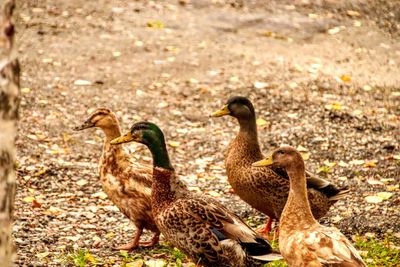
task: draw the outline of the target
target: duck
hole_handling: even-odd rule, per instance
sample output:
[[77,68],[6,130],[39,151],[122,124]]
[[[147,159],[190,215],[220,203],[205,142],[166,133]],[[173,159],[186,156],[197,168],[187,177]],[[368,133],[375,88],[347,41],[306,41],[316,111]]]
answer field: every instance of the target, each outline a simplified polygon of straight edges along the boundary
[[[117,117],[110,109],[104,108],[96,108],[80,126],[74,127],[74,131],[80,131],[91,128],[100,128],[105,135],[102,153],[99,162],[98,168],[101,184],[104,192],[112,202],[136,227],[136,232],[131,242],[116,247],[117,250],[132,250],[138,248],[139,246],[148,247],[158,244],[160,232],[157,227],[154,220],[151,207],[151,191],[153,175],[153,169],[151,165],[137,162],[134,157],[126,152],[121,145],[110,145],[110,141],[120,136],[121,132],[120,126]],[[150,242],[140,242],[140,238],[144,230],[149,230],[154,234]]]
[[171,163],[165,142],[164,134],[156,124],[145,121],[133,124],[129,132],[113,140],[111,144],[120,144],[133,141],[146,145],[152,154],[153,162],[153,183],[151,197],[152,208],[156,224],[166,240],[182,251],[198,265],[213,267],[240,267],[261,266],[266,262],[281,259],[280,255],[274,251],[269,243],[250,228],[240,218],[214,199],[189,191],[186,186],[182,186]]
[[304,161],[300,153],[292,147],[288,146],[283,146],[273,151],[272,155],[263,160],[253,163],[253,166],[274,166],[285,170],[288,175],[290,183],[289,195],[281,216],[280,225],[280,229],[279,248],[282,255],[290,267],[315,266],[337,266],[358,267],[367,266],[351,243],[337,228],[320,225],[313,215],[311,210],[307,192]]
[[[289,182],[286,172],[276,167],[253,168],[251,164],[264,158],[263,157],[258,140],[255,109],[252,103],[247,97],[239,96],[232,96],[221,109],[211,114],[211,117],[220,117],[228,115],[237,119],[240,127],[237,135],[230,143],[225,153],[225,167],[229,183],[235,193],[252,207],[268,216],[268,220],[264,227],[260,232],[265,234],[271,231],[273,220],[279,220],[287,199],[289,191]],[[349,192],[347,187],[339,188],[327,181],[308,172],[307,187],[308,196],[314,217],[318,219],[324,216],[328,211],[332,205],[340,199],[345,198]]]

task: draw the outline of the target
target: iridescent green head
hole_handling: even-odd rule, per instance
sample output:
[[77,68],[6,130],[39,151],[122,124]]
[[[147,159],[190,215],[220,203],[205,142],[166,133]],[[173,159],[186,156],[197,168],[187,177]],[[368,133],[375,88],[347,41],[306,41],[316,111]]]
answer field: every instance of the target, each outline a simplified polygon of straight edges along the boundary
[[152,153],[154,166],[160,167],[168,169],[174,169],[171,165],[165,143],[164,135],[160,128],[156,124],[149,122],[137,122],[132,126],[129,132],[125,134],[120,137],[115,139],[110,142],[112,145],[130,142],[133,141],[146,145]]

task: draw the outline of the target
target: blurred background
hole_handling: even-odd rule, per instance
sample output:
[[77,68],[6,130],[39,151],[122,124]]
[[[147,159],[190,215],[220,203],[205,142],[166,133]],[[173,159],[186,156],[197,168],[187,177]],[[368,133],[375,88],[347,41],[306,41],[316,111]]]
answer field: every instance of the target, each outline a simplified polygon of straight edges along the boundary
[[[132,261],[132,255],[112,251],[113,244],[127,242],[134,228],[103,194],[96,167],[101,153],[103,135],[99,129],[76,134],[71,128],[82,123],[95,107],[108,107],[117,113],[124,132],[136,121],[147,120],[157,123],[165,132],[172,161],[177,171],[193,191],[204,192],[225,204],[256,229],[265,218],[230,192],[224,169],[224,150],[237,132],[237,122],[232,118],[209,119],[209,114],[222,106],[230,96],[243,95],[252,99],[258,117],[259,137],[264,153],[282,144],[290,144],[307,154],[306,168],[338,185],[349,185],[352,191],[351,197],[336,204],[321,222],[337,227],[350,238],[359,236],[399,246],[400,230],[399,222],[400,138],[400,2],[379,0],[282,1],[176,0],[164,1],[88,0],[19,1],[15,14],[17,35],[16,42],[22,67],[21,80],[22,96],[18,143],[18,186],[14,231],[19,255],[18,266],[56,266],[65,265],[88,266],[119,266]],[[142,145],[128,144],[127,148],[141,161],[152,162],[149,152]],[[156,262],[170,252],[138,251],[139,258]],[[371,256],[370,266],[396,266],[380,262]],[[87,265],[75,265],[80,253]]]

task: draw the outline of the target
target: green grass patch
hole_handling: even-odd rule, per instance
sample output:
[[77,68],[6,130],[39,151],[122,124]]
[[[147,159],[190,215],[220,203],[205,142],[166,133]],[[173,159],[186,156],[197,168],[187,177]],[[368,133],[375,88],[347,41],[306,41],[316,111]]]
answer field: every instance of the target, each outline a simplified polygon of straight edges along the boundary
[[78,267],[82,267],[93,266],[102,265],[101,261],[97,259],[91,254],[89,250],[83,249],[77,249],[68,252],[62,256],[62,261],[64,264],[71,265]]
[[364,259],[369,267],[379,267],[377,266],[395,267],[399,266],[400,258],[400,238],[395,237],[392,235],[387,235],[383,241],[379,241],[372,237],[363,237],[357,236],[356,238],[355,247],[362,252],[360,253]]

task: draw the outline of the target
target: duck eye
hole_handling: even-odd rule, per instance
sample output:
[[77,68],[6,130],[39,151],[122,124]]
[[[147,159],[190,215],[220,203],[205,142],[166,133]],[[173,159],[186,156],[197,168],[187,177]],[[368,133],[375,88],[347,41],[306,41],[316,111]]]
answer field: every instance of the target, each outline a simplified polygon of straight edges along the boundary
[[279,150],[278,153],[279,154],[285,154],[283,150]]

